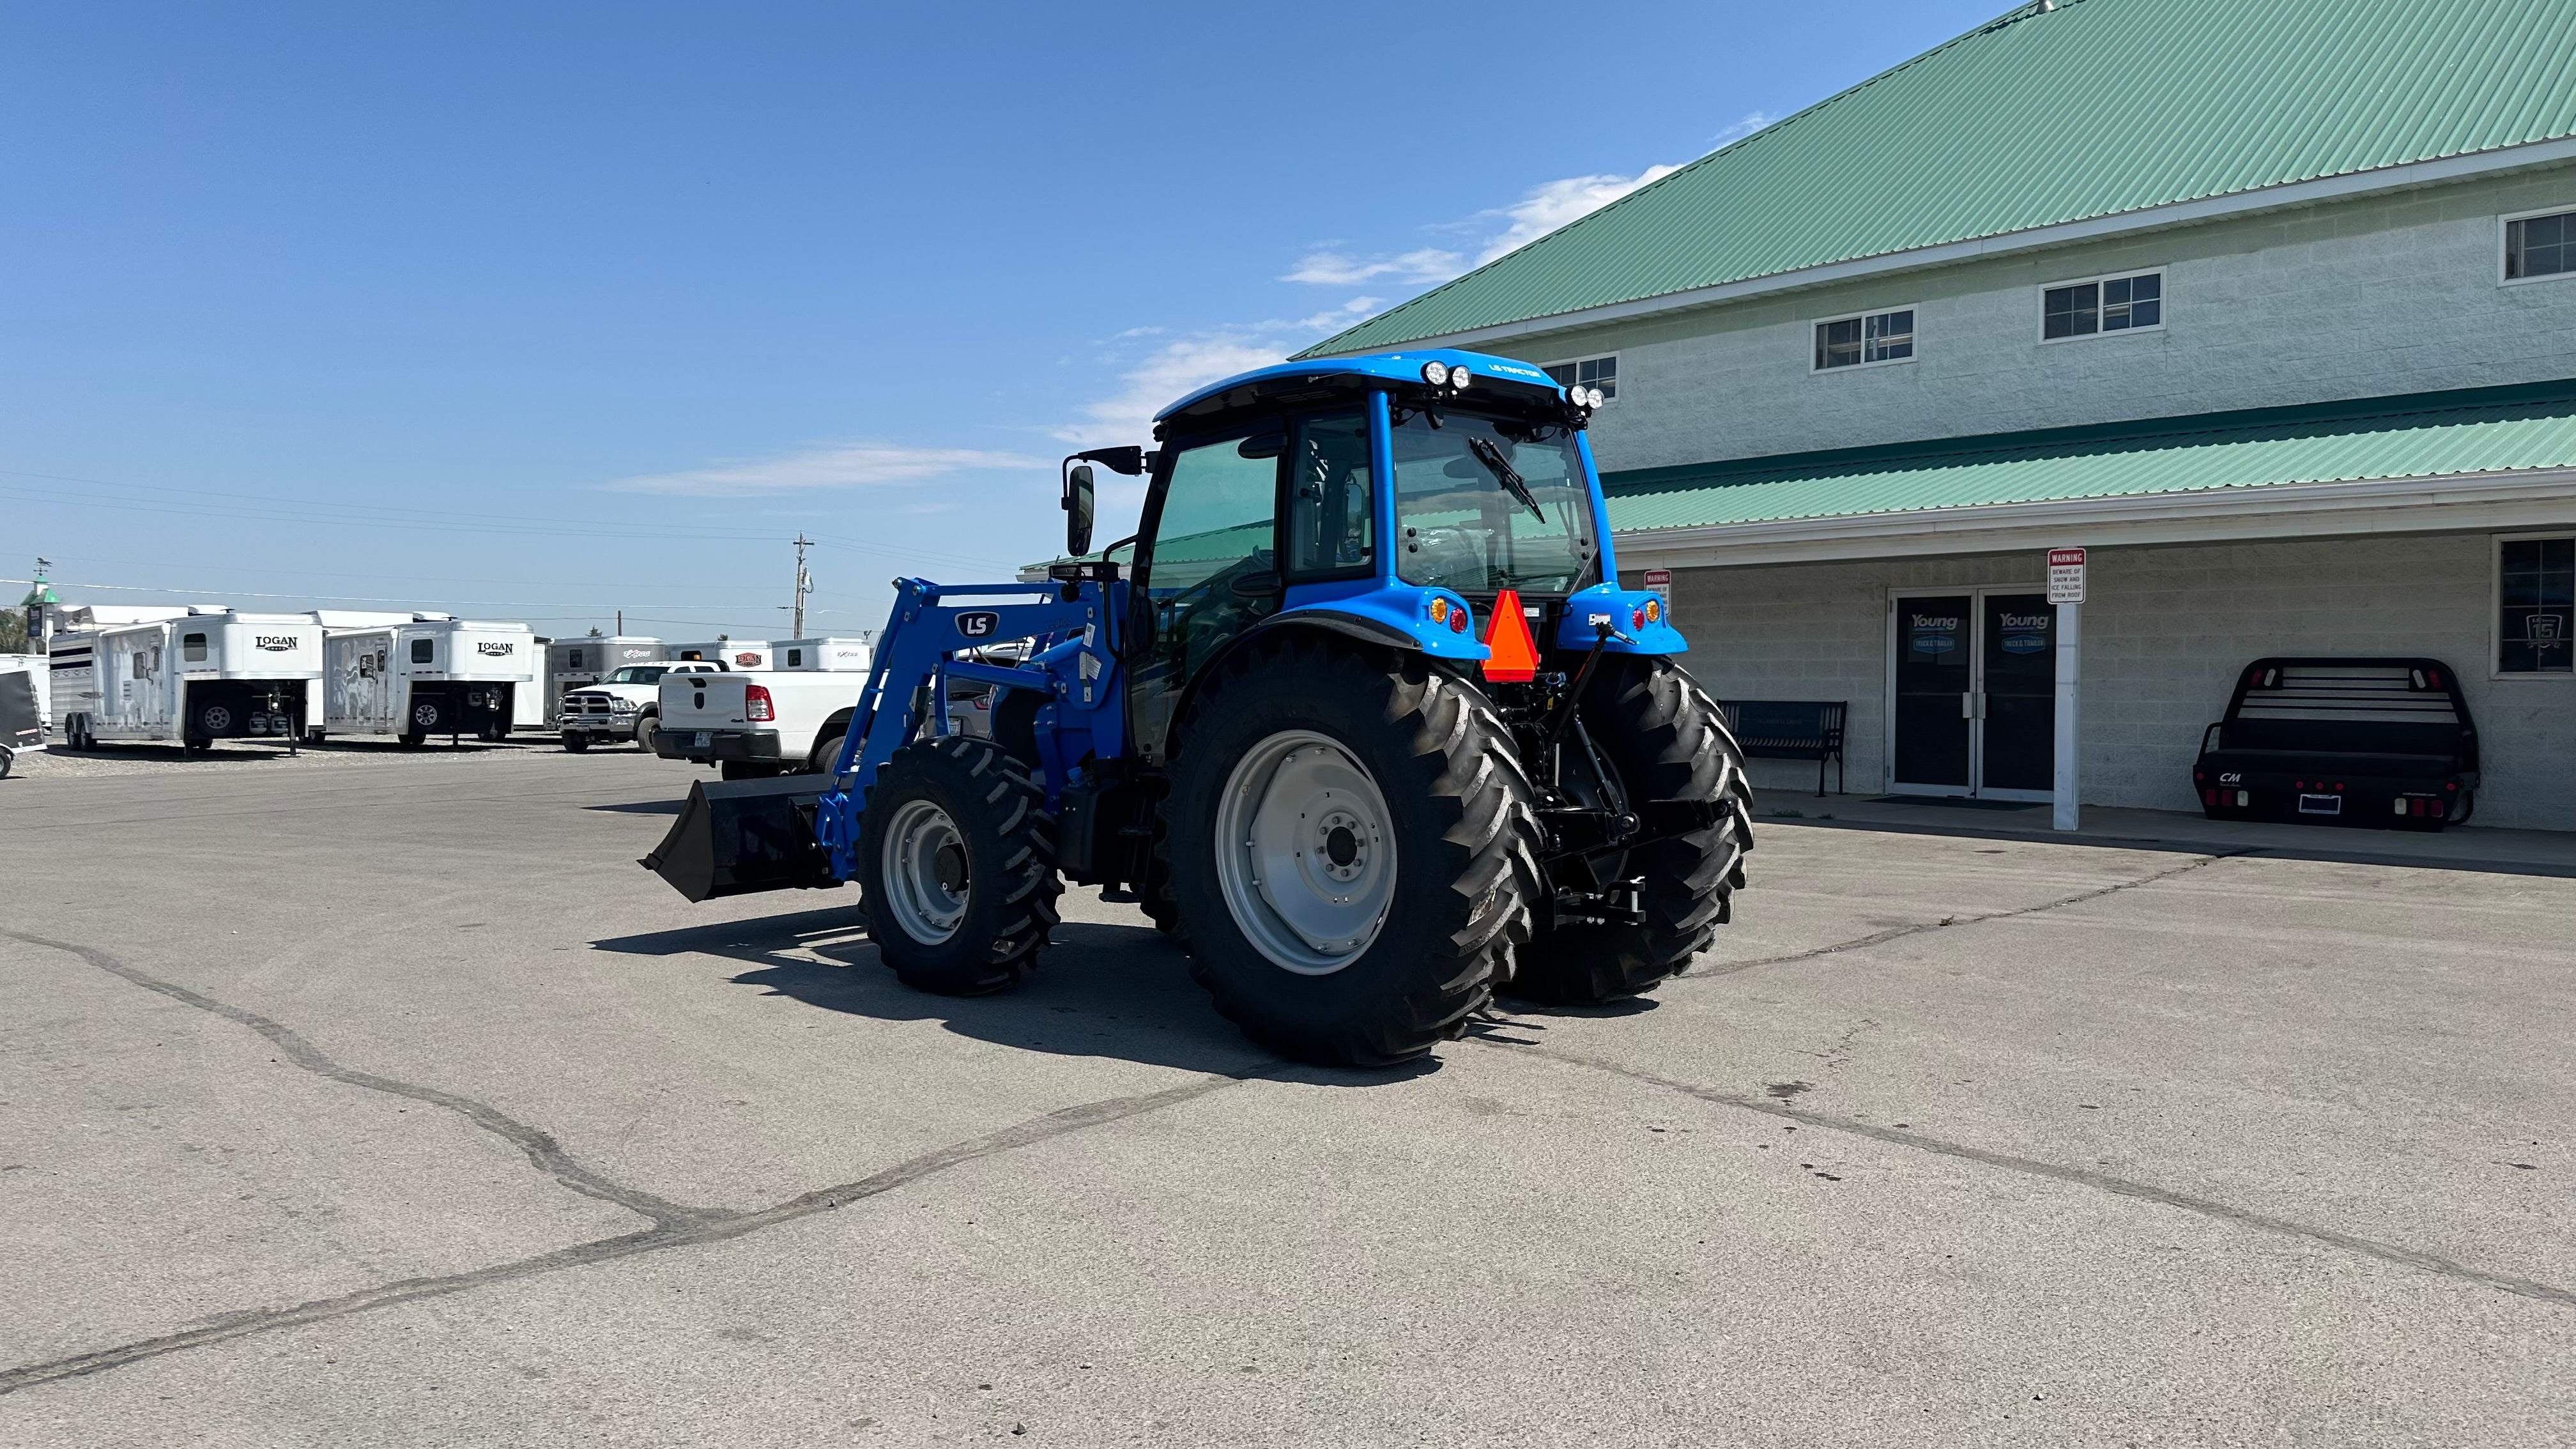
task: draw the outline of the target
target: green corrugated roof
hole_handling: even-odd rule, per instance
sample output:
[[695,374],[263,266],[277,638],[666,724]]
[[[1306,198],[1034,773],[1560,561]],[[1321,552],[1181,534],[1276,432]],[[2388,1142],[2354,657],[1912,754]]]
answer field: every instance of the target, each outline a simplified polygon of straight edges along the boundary
[[1859,259],[2332,176],[2576,135],[2576,0],[2061,0],[2050,12],[2025,7],[1765,129],[1479,269],[1317,345],[1309,354],[1352,352]]
[[2202,490],[2576,467],[2576,380],[1962,438],[1933,443],[1826,451],[1605,474],[1612,527],[1620,532]]

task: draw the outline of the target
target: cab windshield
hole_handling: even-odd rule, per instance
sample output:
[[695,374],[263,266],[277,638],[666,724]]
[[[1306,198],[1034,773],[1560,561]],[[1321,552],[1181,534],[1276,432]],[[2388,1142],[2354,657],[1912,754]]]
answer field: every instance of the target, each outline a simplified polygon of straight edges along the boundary
[[614,684],[639,684],[656,682],[669,671],[669,666],[629,666],[619,668],[610,675],[606,682]]
[[1397,573],[1406,582],[1472,593],[1519,592],[1555,595],[1568,594],[1593,582],[1596,569],[1590,498],[1573,429],[1561,423],[1492,418],[1445,410],[1407,415],[1391,430],[1399,542]]

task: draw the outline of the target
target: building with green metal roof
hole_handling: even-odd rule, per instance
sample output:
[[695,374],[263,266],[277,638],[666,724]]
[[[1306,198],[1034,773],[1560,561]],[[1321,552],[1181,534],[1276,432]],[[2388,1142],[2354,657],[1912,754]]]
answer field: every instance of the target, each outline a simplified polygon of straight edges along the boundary
[[[1767,127],[1526,246],[1318,344],[1311,356],[1444,344],[1517,356],[1614,393],[1593,426],[1624,567],[1665,571],[1698,674],[1724,697],[1847,702],[1850,773],[1886,791],[2034,803],[2056,795],[2065,758],[2085,801],[2195,809],[2190,762],[2243,664],[2263,655],[2412,655],[2447,659],[2464,682],[2486,750],[2480,822],[2576,830],[2576,674],[2568,656],[2576,582],[2576,0],[2369,0],[2262,6],[2207,0],[2038,0]],[[2057,609],[2040,592],[2046,549],[2087,549],[2086,601]],[[2058,675],[2031,697],[2030,661],[1998,653],[2009,620],[2018,647],[2051,630]],[[1957,622],[1938,655],[1911,648],[1915,617]],[[2051,703],[2081,668],[2080,709]]]

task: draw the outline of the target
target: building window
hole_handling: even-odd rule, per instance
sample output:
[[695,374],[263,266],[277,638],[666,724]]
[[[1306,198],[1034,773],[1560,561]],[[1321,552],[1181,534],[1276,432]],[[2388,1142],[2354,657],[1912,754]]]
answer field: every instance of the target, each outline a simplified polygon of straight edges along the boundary
[[2053,340],[2115,332],[2160,328],[2163,272],[2155,271],[2124,276],[2089,279],[2043,288],[2043,340]]
[[2507,282],[2529,280],[2576,273],[2576,210],[2509,219],[2505,223],[2504,277]]
[[187,633],[182,636],[183,662],[205,662],[208,657],[208,637],[202,633]]
[[2498,632],[2497,669],[2498,674],[2576,673],[2576,663],[2571,663],[2571,639],[2576,639],[2576,535],[2498,540],[2497,571]]
[[1910,360],[1914,355],[1915,311],[1908,308],[1821,321],[1816,324],[1814,371]]
[[1561,385],[1601,389],[1605,401],[1618,396],[1617,380],[1618,357],[1614,354],[1544,365],[1542,370]]

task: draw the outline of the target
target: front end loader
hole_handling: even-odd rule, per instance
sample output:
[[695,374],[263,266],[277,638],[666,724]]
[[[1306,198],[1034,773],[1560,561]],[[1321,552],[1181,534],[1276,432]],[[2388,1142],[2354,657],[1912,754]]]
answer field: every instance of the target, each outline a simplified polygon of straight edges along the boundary
[[[1096,450],[1066,459],[1067,555],[1040,582],[957,586],[906,578],[830,773],[697,787],[648,865],[690,899],[858,881],[884,963],[921,990],[970,995],[1015,985],[1044,952],[1067,880],[1135,904],[1184,947],[1219,1008],[1259,1042],[1304,1061],[1367,1065],[1407,1060],[1456,1035],[1496,990],[1551,1003],[1596,1004],[1642,993],[1684,968],[1728,917],[1752,834],[1742,757],[1713,700],[1673,658],[1687,647],[1656,594],[1621,587],[1585,427],[1601,396],[1509,359],[1445,350],[1282,364],[1203,387],[1156,418],[1155,446]],[[1139,533],[1091,554],[1095,466],[1150,479]],[[953,684],[992,690],[989,734],[964,734],[948,714]]]

